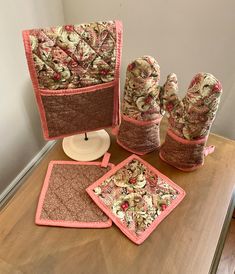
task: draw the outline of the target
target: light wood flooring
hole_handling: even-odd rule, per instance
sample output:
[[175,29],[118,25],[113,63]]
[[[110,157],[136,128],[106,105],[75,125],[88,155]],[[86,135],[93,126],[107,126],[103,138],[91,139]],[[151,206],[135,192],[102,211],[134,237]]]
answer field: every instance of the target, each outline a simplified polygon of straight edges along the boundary
[[233,218],[231,222],[231,224],[229,230],[224,247],[222,254],[217,272],[217,274],[234,274],[235,272],[235,219]]

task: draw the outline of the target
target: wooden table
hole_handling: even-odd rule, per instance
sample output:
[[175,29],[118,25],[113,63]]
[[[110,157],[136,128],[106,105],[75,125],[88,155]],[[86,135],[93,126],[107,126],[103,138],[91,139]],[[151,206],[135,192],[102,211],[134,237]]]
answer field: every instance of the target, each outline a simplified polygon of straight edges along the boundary
[[[142,245],[138,246],[125,237],[115,225],[108,229],[80,229],[38,226],[34,224],[35,212],[41,187],[44,179],[49,161],[53,160],[68,159],[61,149],[61,142],[58,142],[33,171],[10,201],[2,210],[0,214],[0,273],[38,273],[42,274],[55,273],[100,273],[105,274],[140,273],[201,274],[210,272],[215,273],[234,206],[235,158],[235,142],[215,135],[211,135],[207,144],[214,144],[216,148],[214,154],[207,156],[204,167],[190,173],[183,173],[161,161],[155,152],[142,157],[183,188],[187,193],[185,198],[179,206],[164,220]],[[111,162],[118,163],[131,154],[117,145],[113,137],[110,152],[112,153]]]

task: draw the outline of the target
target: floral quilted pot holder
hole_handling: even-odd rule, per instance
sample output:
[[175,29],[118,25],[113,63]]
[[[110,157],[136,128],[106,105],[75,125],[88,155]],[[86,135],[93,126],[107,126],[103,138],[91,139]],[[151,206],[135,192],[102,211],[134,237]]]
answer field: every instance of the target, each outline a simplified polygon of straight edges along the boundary
[[160,145],[159,128],[163,113],[160,107],[160,103],[161,89],[159,85],[160,75],[160,68],[156,60],[150,56],[143,56],[135,60],[128,65],[126,73],[126,80],[122,108],[121,123],[117,135],[117,141],[120,146],[129,151],[136,154],[141,155],[151,152],[157,149]]
[[168,178],[142,159],[135,155],[132,155],[119,164],[98,180],[93,184],[87,188],[87,192],[94,201],[110,218],[128,238],[137,244],[141,244],[153,231],[164,218],[181,202],[185,195],[184,190],[179,187]]
[[122,24],[118,21],[107,21],[76,25],[70,25],[40,29],[35,29],[23,31],[23,38],[28,65],[40,113],[43,131],[45,139],[54,139],[79,133],[117,126],[119,123],[119,97],[120,65],[122,42]]
[[110,227],[112,224],[111,220],[106,216],[92,200],[86,192],[85,189],[94,182],[110,170],[115,165],[98,162],[85,162],[63,161],[51,161],[49,165],[45,180],[42,189],[40,196],[36,214],[35,223],[39,225],[85,228],[101,228]]

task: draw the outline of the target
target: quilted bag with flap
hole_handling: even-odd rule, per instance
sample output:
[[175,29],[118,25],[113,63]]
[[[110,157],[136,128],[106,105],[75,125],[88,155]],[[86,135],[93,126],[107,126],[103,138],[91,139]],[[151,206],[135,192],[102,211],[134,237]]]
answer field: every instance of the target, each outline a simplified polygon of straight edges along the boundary
[[45,139],[53,139],[94,130],[111,127],[115,127],[119,122],[119,96],[120,64],[122,41],[122,25],[120,21],[108,21],[106,22],[100,22],[76,25],[70,25],[40,29],[27,30],[23,31],[23,38],[29,70],[35,92]]

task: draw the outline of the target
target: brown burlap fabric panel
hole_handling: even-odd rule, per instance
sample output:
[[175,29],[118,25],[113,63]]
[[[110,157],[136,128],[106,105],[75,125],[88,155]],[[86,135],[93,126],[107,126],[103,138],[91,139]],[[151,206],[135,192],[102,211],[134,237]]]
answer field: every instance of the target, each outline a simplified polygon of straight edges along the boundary
[[89,131],[101,128],[112,127],[114,99],[114,87],[110,87],[92,92],[81,93],[70,95],[65,95],[41,96],[46,115],[49,137],[54,137],[62,135],[70,135],[74,134],[79,131],[80,132]]
[[62,220],[67,221],[90,222],[104,222],[108,220],[108,218],[92,200],[86,192],[86,188],[97,180],[110,170],[110,167],[103,168],[103,167],[92,165],[80,165],[58,164],[54,164],[51,175],[49,180],[49,184],[42,208],[41,219],[48,220]]
[[177,141],[167,134],[165,140],[165,141],[161,147],[160,152],[162,157],[170,164],[176,167],[177,168],[188,169],[193,168],[198,165],[202,165],[204,161],[204,151],[205,143],[199,144],[184,144]]
[[119,142],[120,143],[128,149],[129,149],[136,153],[145,154],[150,152],[158,148],[160,144],[159,133],[159,124],[145,125],[137,125],[126,120],[122,119],[117,138]]

